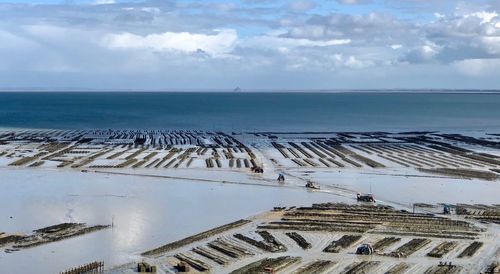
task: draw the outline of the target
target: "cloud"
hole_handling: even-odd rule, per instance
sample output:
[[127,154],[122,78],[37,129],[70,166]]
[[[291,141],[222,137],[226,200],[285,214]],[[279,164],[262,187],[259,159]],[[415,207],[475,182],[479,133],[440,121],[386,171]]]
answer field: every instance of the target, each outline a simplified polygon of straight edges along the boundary
[[471,76],[493,75],[497,75],[498,70],[500,70],[500,59],[466,59],[468,60],[463,60],[452,63],[460,72],[466,75]]
[[339,13],[332,13],[327,15],[315,15],[311,17],[304,23],[293,27],[288,31],[287,36],[294,38],[323,39],[351,39],[354,44],[362,44],[374,46],[382,45],[386,46],[388,43],[401,42],[401,40],[414,39],[415,35],[418,30],[415,26],[407,22],[399,20],[393,16],[387,14],[377,13],[372,13],[356,15],[352,15]]
[[201,34],[185,32],[167,32],[156,34],[150,34],[143,36],[130,33],[110,34],[105,37],[103,41],[104,46],[113,49],[119,48],[122,49],[143,49],[161,51],[175,51],[192,53],[197,52],[204,52],[214,56],[219,56],[230,53],[234,47],[238,38],[236,30],[226,29],[214,30],[215,34]]
[[346,67],[350,68],[359,69],[369,67],[374,65],[376,64],[372,61],[368,60],[361,60],[354,56],[345,56],[341,54],[335,54],[329,59],[333,60],[334,63],[336,67]]
[[442,48],[439,46],[431,42],[427,41],[427,42],[420,46],[414,48],[407,53],[402,59],[402,61],[406,61],[412,63],[422,63],[432,61],[437,54],[439,54]]
[[476,12],[463,16],[466,18],[470,16],[473,16],[478,18],[481,19],[481,24],[483,24],[491,22],[493,18],[497,17],[498,15],[499,14],[495,12],[479,11],[481,12]]
[[96,0],[92,3],[95,5],[103,5],[114,4],[116,3],[115,0]]
[[[250,0],[222,3],[215,1],[151,1],[141,2],[117,2],[104,5],[63,3],[47,5],[15,4],[0,4],[0,81],[3,85],[44,86],[129,86],[154,88],[159,87],[210,87],[229,86],[278,87],[356,85],[382,86],[397,83],[407,87],[440,85],[451,86],[473,84],[498,88],[498,81],[493,72],[498,70],[500,55],[500,4],[487,0],[472,4],[463,1],[439,0],[432,3],[423,0],[341,1],[345,4],[370,4],[370,11],[357,7],[340,7],[331,1],[309,0],[290,1]],[[446,75],[442,81],[436,75]]]
[[293,11],[298,12],[310,10],[316,6],[315,2],[310,0],[297,0],[292,2],[287,6]]
[[338,3],[348,5],[362,4],[366,4],[371,2],[371,0],[336,0]]
[[258,48],[277,49],[281,50],[285,49],[301,47],[326,47],[332,46],[347,45],[352,41],[348,39],[315,40],[300,38],[291,38],[275,36],[261,36],[249,39],[243,42],[241,46],[247,47]]

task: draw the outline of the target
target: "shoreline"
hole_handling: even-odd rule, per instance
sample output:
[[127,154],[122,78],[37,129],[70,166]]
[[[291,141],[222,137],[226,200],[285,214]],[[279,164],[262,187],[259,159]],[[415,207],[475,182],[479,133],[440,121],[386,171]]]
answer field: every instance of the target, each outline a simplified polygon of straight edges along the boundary
[[139,93],[144,94],[163,93],[180,94],[184,93],[189,94],[207,94],[211,93],[216,94],[274,94],[328,94],[341,94],[345,93],[354,94],[437,94],[500,94],[500,90],[494,89],[406,89],[402,88],[386,89],[303,89],[244,89],[240,91],[235,91],[232,89],[208,89],[204,90],[198,89],[164,89],[142,90],[112,89],[74,89],[70,88],[66,89],[59,89],[55,88],[41,89],[38,90],[34,88],[18,89],[4,89],[0,88],[0,92],[7,93],[68,93],[66,94],[75,93]]

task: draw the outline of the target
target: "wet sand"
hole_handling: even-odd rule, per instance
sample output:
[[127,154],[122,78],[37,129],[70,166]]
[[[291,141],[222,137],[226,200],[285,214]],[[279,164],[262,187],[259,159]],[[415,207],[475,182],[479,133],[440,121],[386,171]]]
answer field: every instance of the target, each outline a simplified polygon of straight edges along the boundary
[[349,201],[340,197],[322,193],[308,192],[298,188],[285,188],[193,182],[186,180],[100,174],[58,170],[9,169],[1,168],[3,190],[0,193],[0,218],[2,225],[1,230],[7,232],[28,232],[46,226],[66,222],[84,222],[90,225],[115,223],[113,228],[74,238],[8,254],[1,251],[0,256],[0,268],[10,273],[18,271],[22,273],[54,273],[87,262],[104,260],[107,267],[118,265],[138,258],[140,253],[155,246],[189,236],[201,231],[264,211],[277,205],[290,206],[298,202],[304,205],[314,202],[327,201]]
[[[422,172],[419,167],[433,168],[437,167],[474,169],[492,173],[499,166],[496,162],[500,154],[497,148],[491,147],[500,138],[480,133],[469,139],[453,140],[465,137],[432,135],[416,133],[408,134],[351,133],[305,134],[247,133],[231,136],[217,133],[195,132],[175,132],[146,134],[126,131],[110,134],[105,132],[69,131],[27,131],[16,137],[3,135],[8,141],[0,144],[0,171],[1,175],[0,210],[0,231],[10,233],[20,232],[28,234],[33,230],[65,222],[78,222],[90,225],[113,224],[113,228],[65,240],[11,253],[0,253],[0,268],[11,272],[34,273],[39,271],[51,273],[94,261],[104,261],[107,268],[139,260],[142,252],[223,224],[246,218],[279,206],[307,206],[319,202],[339,202],[356,203],[355,193],[373,193],[379,203],[410,211],[414,203],[437,203],[500,204],[500,185],[498,179],[491,180]],[[315,181],[322,189],[311,191],[303,187],[308,180]],[[251,172],[251,166],[264,167],[264,174]],[[283,184],[276,181],[279,173],[283,173],[287,179]],[[416,141],[400,140],[404,138],[421,138]],[[455,147],[466,149],[465,153]],[[138,140],[144,144],[133,144]],[[451,151],[446,143],[454,147]],[[77,137],[83,142],[72,140]]]

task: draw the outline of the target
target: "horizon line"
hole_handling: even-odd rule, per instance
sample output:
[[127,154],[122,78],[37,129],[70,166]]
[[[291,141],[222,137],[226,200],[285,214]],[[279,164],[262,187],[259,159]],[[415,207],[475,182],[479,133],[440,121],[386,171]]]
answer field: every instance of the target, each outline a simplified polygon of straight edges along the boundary
[[20,93],[23,92],[29,93],[30,92],[58,92],[62,93],[67,92],[129,92],[172,93],[199,93],[203,92],[220,93],[267,93],[305,93],[309,92],[318,93],[352,93],[375,92],[400,93],[500,93],[500,89],[481,89],[463,88],[459,89],[449,88],[333,88],[329,89],[321,88],[303,88],[299,89],[283,88],[251,88],[247,89],[238,87],[234,89],[224,88],[170,88],[148,89],[133,89],[111,88],[103,88],[101,89],[95,88],[29,88],[0,88],[0,92]]

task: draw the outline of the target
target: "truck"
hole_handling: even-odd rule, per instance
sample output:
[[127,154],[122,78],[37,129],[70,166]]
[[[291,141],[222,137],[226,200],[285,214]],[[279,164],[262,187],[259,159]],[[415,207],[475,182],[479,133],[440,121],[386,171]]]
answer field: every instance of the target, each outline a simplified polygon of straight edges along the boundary
[[315,189],[319,190],[320,189],[319,185],[318,185],[311,181],[307,181],[306,185],[305,186],[306,188]]
[[373,194],[369,193],[370,194],[363,194],[357,193],[357,201],[366,202],[376,202],[375,198],[374,198]]

